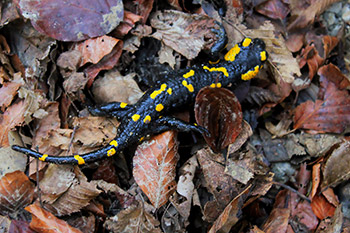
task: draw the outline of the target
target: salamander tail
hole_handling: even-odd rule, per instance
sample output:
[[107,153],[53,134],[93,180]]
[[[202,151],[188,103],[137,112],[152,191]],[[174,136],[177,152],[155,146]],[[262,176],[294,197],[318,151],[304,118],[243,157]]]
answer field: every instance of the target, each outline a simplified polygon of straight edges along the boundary
[[43,154],[21,146],[13,145],[12,148],[13,150],[17,151],[46,162],[60,164],[74,164],[81,165],[86,163],[91,162],[104,158],[112,156],[120,151],[118,148],[118,144],[116,140],[113,140],[106,146],[98,150],[84,154],[79,155],[63,156],[52,156],[47,154]]

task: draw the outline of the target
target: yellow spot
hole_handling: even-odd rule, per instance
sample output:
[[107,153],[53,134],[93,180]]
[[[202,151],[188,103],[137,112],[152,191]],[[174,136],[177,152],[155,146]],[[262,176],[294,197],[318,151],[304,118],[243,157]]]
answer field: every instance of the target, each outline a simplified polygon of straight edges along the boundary
[[109,144],[115,147],[118,147],[118,144],[116,140],[112,140]]
[[145,137],[141,137],[139,140],[139,142],[142,142],[143,141]]
[[151,95],[149,96],[153,99],[155,99],[157,95],[161,94],[164,90],[165,92],[165,90],[167,86],[166,84],[162,84],[160,89],[158,90],[153,91]]
[[259,66],[255,66],[254,69],[255,70],[250,70],[246,73],[241,75],[241,79],[244,80],[249,80],[256,76],[258,74],[259,70]]
[[145,123],[149,123],[151,121],[151,117],[148,115],[144,118],[143,122]]
[[117,151],[113,148],[107,151],[107,155],[108,157],[113,156],[116,152]]
[[48,156],[48,154],[43,154],[39,159],[39,160],[44,161],[45,161]]
[[213,83],[209,86],[212,88],[217,88],[215,87],[220,88],[222,87],[222,84],[220,83]]
[[189,91],[189,92],[193,92],[194,90],[193,86],[191,85],[193,84],[188,84],[186,80],[183,80],[182,83],[182,85],[186,87]]
[[234,61],[237,54],[239,54],[240,50],[241,50],[239,46],[238,45],[237,43],[233,48],[232,48],[225,54],[224,58],[226,61],[230,61],[232,62]]
[[165,108],[164,107],[162,104],[157,104],[155,110],[156,108],[156,111],[160,112],[161,111]]
[[182,76],[185,78],[188,78],[194,75],[194,70],[191,70]]
[[133,132],[131,132],[130,131],[129,136],[132,136],[133,134]]
[[172,95],[172,88],[168,88],[167,93],[170,95]]
[[218,61],[209,61],[209,64],[214,65],[220,62],[220,59],[216,60]]
[[127,105],[127,103],[123,102],[120,103],[120,108],[125,108]]
[[242,44],[244,47],[245,47],[249,46],[252,40],[249,38],[245,38]]
[[78,162],[79,165],[85,164],[85,160],[79,155],[74,155],[74,157]]
[[210,71],[208,72],[213,72],[217,71],[218,72],[222,72],[227,78],[229,75],[226,68],[224,67],[214,67],[210,68],[206,66],[204,66],[203,69]]
[[133,121],[135,122],[139,120],[140,116],[139,114],[134,114],[132,117]]
[[261,51],[263,52],[260,52],[261,61],[265,61],[266,59],[266,51]]

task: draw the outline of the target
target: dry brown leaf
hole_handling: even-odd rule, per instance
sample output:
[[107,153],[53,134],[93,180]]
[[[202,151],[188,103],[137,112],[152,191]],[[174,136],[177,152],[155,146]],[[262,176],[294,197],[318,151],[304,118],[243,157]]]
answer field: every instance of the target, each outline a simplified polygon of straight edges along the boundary
[[157,11],[151,17],[151,26],[158,30],[151,36],[162,41],[166,45],[178,52],[190,60],[195,58],[204,47],[214,42],[215,34],[211,29],[218,29],[218,26],[212,18],[203,15],[189,14],[178,11],[170,10],[163,11]]
[[89,79],[89,82],[87,83],[87,87],[90,88],[99,72],[103,70],[109,70],[113,68],[117,63],[118,62],[123,50],[123,41],[120,41],[113,49],[110,53],[103,57],[97,64],[93,64],[84,69],[84,71],[83,71]]
[[341,72],[339,68],[331,63],[327,65],[325,65],[319,68],[317,74],[321,76],[326,77],[331,81],[336,84],[336,86],[340,89],[350,89],[350,82],[345,75]]
[[341,143],[338,148],[333,151],[330,156],[327,160],[323,168],[323,181],[321,186],[321,190],[323,190],[328,187],[334,187],[341,182],[349,179],[350,175],[350,165],[349,167],[350,161],[349,155],[350,151],[350,144],[348,141],[344,141],[346,142]]
[[307,27],[305,26],[310,25],[314,22],[315,17],[319,15],[325,10],[332,4],[339,1],[340,0],[320,0],[314,2],[307,8],[302,10],[298,9],[293,10],[294,14],[298,15],[298,17],[286,28],[289,30],[295,29]]
[[204,209],[204,213],[206,220],[210,222],[215,220],[219,216],[226,206],[238,193],[237,187],[236,186],[238,182],[234,180],[232,176],[225,174],[225,166],[223,165],[224,159],[221,154],[214,154],[209,148],[205,148],[198,151],[196,155],[204,176],[205,181],[202,185],[208,189],[208,191],[214,195],[214,200],[206,203]]
[[333,216],[335,211],[335,207],[327,201],[325,197],[322,195],[315,195],[312,200],[311,205],[313,213],[321,220],[327,217],[331,217]]
[[39,207],[40,206],[36,203],[26,207],[25,209],[32,214],[32,221],[30,224],[30,228],[34,230],[38,233],[55,233],[59,232],[74,233],[82,233],[81,231],[77,229],[72,227],[69,225],[64,221],[55,217],[54,215],[47,211]]
[[294,123],[294,129],[304,128],[305,129],[313,130],[320,133],[328,132],[337,133],[342,133],[350,124],[350,96],[347,90],[339,90],[335,85],[335,84],[324,77],[320,77],[321,87],[318,94],[318,98],[315,102],[307,101],[301,104],[295,108],[294,117],[293,119]]
[[28,107],[26,101],[22,100],[18,102],[14,104],[13,104],[9,107],[7,109],[4,113],[5,114],[0,115],[0,146],[3,147],[7,147],[9,146],[8,135],[9,131],[15,127],[23,124],[25,119],[24,115],[27,110]]
[[331,219],[327,218],[321,221],[321,222],[315,232],[320,233],[338,233],[342,232],[344,233],[349,232],[349,228],[347,227],[346,229],[345,225],[347,225],[346,221],[344,221],[344,217],[342,211],[342,207],[340,204],[336,209],[334,214],[332,218]]
[[106,103],[115,101],[124,102],[131,104],[136,103],[143,94],[142,92],[133,78],[135,74],[128,74],[127,76],[123,76],[117,71],[113,70],[105,74],[105,75],[94,82],[93,89],[92,91],[97,102],[100,103]]
[[80,67],[84,65],[89,62],[95,64],[97,64],[103,57],[111,52],[114,47],[120,40],[106,35],[104,35],[99,37],[91,39],[86,40],[83,42],[77,43],[73,48],[73,50],[78,50],[82,56],[81,63],[77,66]]
[[14,97],[17,93],[17,91],[21,85],[20,83],[14,82],[7,82],[3,84],[3,85],[0,89],[0,97],[1,95],[0,103],[0,107],[2,112],[4,112],[6,107],[8,107],[12,101]]
[[151,214],[146,211],[141,203],[136,204],[138,205],[134,205],[124,210],[120,211],[117,215],[106,220],[105,224],[104,224],[106,228],[112,232],[119,232],[132,233],[136,232],[151,233],[160,233],[162,232],[159,227],[160,224],[158,220],[154,218]]
[[233,225],[234,225],[239,221],[242,207],[245,199],[247,198],[247,194],[249,193],[251,187],[250,185],[246,188],[227,205],[224,210],[220,215],[215,221],[212,226],[208,232],[210,233],[214,233],[218,232],[225,233],[229,232]]
[[273,209],[268,218],[261,228],[265,233],[286,232],[287,232],[288,223],[290,216],[290,210],[285,208],[276,208],[274,209]]
[[[79,169],[78,167],[74,167],[74,172],[64,169],[63,173],[66,174],[61,174],[64,178],[60,179],[60,184],[57,183],[57,181],[53,184],[47,184],[51,187],[47,191],[46,195],[42,198],[44,202],[48,200],[49,204],[44,204],[45,208],[49,210],[53,213],[58,216],[68,215],[80,211],[84,207],[88,205],[92,199],[99,195],[101,191],[96,188],[96,184],[92,182],[88,182],[87,179]],[[71,186],[67,187],[67,184],[64,184],[64,181],[71,182]],[[50,176],[47,183],[51,180],[55,178]],[[56,192],[62,192],[60,196],[57,196]],[[57,173],[53,174],[47,174],[53,176]],[[40,186],[44,189],[47,187]],[[63,192],[67,188],[67,192]],[[70,179],[73,175],[73,180]],[[56,164],[51,166],[57,166]],[[63,184],[63,188],[61,187]]]
[[171,202],[174,206],[181,216],[187,220],[190,215],[190,211],[192,206],[192,198],[194,191],[195,187],[193,181],[193,180],[198,163],[196,158],[194,154],[190,159],[188,159],[184,165],[180,168],[180,172],[179,180],[177,186],[177,194],[180,194],[178,195],[172,195],[176,197],[174,197],[170,199]]
[[176,139],[176,133],[172,131],[168,131],[154,137],[138,146],[133,159],[133,175],[136,182],[149,199],[152,204],[155,208],[159,208],[167,202],[170,196],[176,188],[175,174],[178,157],[177,151],[178,145]]
[[0,179],[0,212],[2,215],[15,214],[15,212],[32,202],[34,193],[34,185],[23,172],[19,171],[14,171],[16,172],[8,173]]
[[257,6],[255,8],[256,11],[270,18],[275,19],[284,20],[288,14],[289,14],[290,10],[288,5],[282,1],[278,0],[270,0],[272,1],[267,1],[263,2]]
[[294,58],[292,54],[288,49],[285,41],[281,35],[276,36],[275,33],[276,30],[272,23],[267,20],[264,24],[257,29],[251,30],[247,30],[246,32],[248,36],[253,38],[258,37],[264,40],[266,44],[266,49],[269,54],[269,61],[276,66],[272,69],[275,74],[274,76],[278,85],[282,81],[289,83],[293,83],[295,76],[299,76],[301,75],[300,71],[299,66],[296,59]]

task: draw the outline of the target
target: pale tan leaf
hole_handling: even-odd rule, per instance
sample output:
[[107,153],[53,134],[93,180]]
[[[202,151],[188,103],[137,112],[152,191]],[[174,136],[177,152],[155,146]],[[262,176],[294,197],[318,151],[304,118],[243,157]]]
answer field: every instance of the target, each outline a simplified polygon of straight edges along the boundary
[[[78,167],[74,167],[74,171],[70,171],[69,169],[64,169],[62,176],[65,176],[60,181],[60,183],[54,182],[48,190],[45,196],[42,197],[45,202],[46,200],[51,204],[44,204],[45,208],[49,210],[57,216],[68,215],[72,213],[80,211],[85,206],[89,205],[90,201],[102,192],[96,188],[96,184],[92,182],[88,182],[87,179]],[[63,182],[66,181],[72,184],[68,188]],[[56,190],[62,194],[60,195],[56,195]],[[47,187],[40,186],[44,189]],[[73,176],[73,180],[71,180],[71,176]],[[62,184],[65,187],[61,188]],[[54,180],[54,177],[50,178]],[[66,188],[66,192],[62,192],[65,190]],[[53,175],[51,171],[52,177]]]
[[133,173],[135,181],[142,190],[147,196],[155,208],[159,208],[167,202],[170,196],[176,188],[175,174],[178,157],[177,150],[178,146],[176,138],[176,133],[172,131],[168,131],[154,137],[138,146],[133,159]]

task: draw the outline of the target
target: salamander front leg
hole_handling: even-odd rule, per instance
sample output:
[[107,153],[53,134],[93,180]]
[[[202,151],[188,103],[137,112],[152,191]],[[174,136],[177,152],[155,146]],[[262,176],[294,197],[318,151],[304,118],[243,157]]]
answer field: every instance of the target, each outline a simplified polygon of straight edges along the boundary
[[109,103],[97,106],[88,106],[88,109],[91,114],[97,116],[105,116],[114,117],[118,119],[119,120],[123,118],[128,112],[134,108],[133,106],[123,102],[113,102]]
[[153,132],[157,133],[168,130],[175,130],[184,132],[188,132],[192,131],[197,132],[201,134],[206,134],[208,135],[210,133],[206,129],[202,127],[197,125],[193,125],[173,117],[163,116],[165,117],[160,118],[153,122],[155,125],[155,127],[152,127],[153,125],[150,126]]

